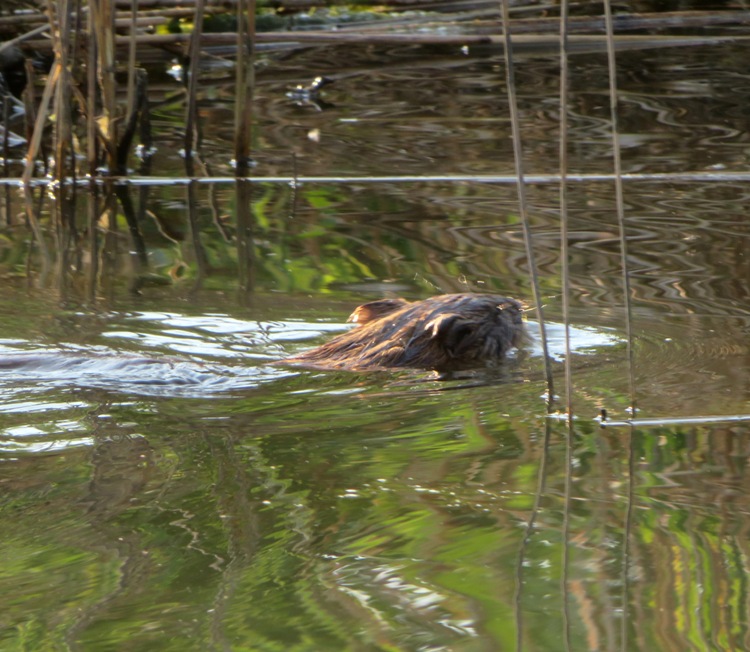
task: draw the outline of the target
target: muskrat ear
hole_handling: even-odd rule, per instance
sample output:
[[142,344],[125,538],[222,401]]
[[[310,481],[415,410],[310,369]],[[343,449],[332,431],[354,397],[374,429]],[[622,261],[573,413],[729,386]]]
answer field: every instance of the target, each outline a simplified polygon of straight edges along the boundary
[[366,320],[366,304],[359,306],[351,313],[347,319],[347,323],[361,323]]
[[360,305],[354,310],[347,320],[347,322],[354,323],[361,325],[385,316],[407,305],[407,301],[398,297],[397,299],[385,299],[377,300]]

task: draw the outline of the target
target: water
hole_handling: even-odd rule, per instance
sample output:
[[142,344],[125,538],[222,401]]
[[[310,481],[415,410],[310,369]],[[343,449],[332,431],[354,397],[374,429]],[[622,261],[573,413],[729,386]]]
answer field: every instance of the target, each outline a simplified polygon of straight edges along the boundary
[[[47,276],[24,228],[7,228],[0,252],[0,390],[1,648],[11,650],[552,650],[736,650],[748,648],[748,453],[750,296],[746,183],[717,175],[746,169],[747,47],[723,46],[620,55],[624,171],[717,173],[714,181],[629,181],[625,190],[631,260],[637,429],[616,425],[631,416],[620,258],[611,182],[571,183],[572,363],[576,422],[570,439],[559,400],[548,417],[539,337],[494,377],[439,381],[427,372],[336,373],[296,369],[272,363],[346,329],[345,318],[358,303],[388,294],[419,298],[442,292],[487,290],[532,301],[514,188],[510,185],[465,182],[269,184],[254,187],[254,293],[239,293],[235,186],[217,183],[192,188],[167,184],[129,192],[149,210],[140,220],[149,266],[139,264],[125,224],[100,221],[99,269],[92,271],[83,206],[79,241],[63,268],[50,264]],[[448,50],[321,48],[275,58],[259,75],[257,175],[510,174],[512,157],[499,58]],[[605,59],[588,54],[573,60],[571,171],[597,174],[611,170]],[[528,190],[557,394],[565,392],[557,187],[539,184]],[[528,172],[556,173],[556,62],[541,58],[519,60],[518,75]],[[207,175],[230,175],[232,87],[220,71],[206,77],[204,157]],[[183,108],[166,104],[154,110],[159,146],[152,172],[177,179],[183,174],[177,123]],[[334,72],[337,81],[323,90],[328,107],[298,106],[285,95],[291,85]],[[152,93],[167,93],[177,86],[165,76],[152,82]],[[529,331],[538,336],[537,316],[530,305]],[[22,204],[9,190],[13,221]],[[610,427],[596,420],[605,409]]]

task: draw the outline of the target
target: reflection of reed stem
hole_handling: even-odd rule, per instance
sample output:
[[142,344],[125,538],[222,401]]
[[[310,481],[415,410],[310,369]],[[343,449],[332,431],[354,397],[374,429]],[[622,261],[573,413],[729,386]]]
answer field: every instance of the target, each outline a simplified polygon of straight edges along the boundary
[[138,274],[148,268],[148,257],[147,248],[139,227],[136,217],[136,211],[130,193],[130,186],[118,185],[115,186],[115,193],[121,205],[130,234],[133,245],[133,253],[137,262],[137,268]]
[[628,478],[625,515],[623,533],[622,595],[621,599],[622,605],[621,634],[620,649],[627,650],[628,646],[630,621],[629,617],[630,607],[630,567],[631,547],[630,543],[633,521],[635,494],[635,477],[638,460],[637,455],[637,440],[635,427],[629,427],[626,443],[628,454]]
[[544,419],[545,427],[542,449],[537,477],[537,485],[532,509],[520,547],[516,568],[516,582],[514,598],[514,606],[516,626],[516,650],[520,652],[523,648],[523,616],[522,599],[524,582],[523,582],[525,555],[527,546],[532,535],[541,506],[541,502],[545,491],[548,465],[548,455],[551,432],[551,419]]
[[563,605],[563,627],[564,649],[567,651],[571,650],[571,618],[569,597],[570,593],[569,580],[570,552],[570,521],[572,494],[573,450],[575,431],[572,417],[569,413],[567,421],[565,455],[565,472],[562,535],[562,550],[560,586]]
[[288,217],[290,220],[296,217],[297,213],[299,198],[298,166],[297,156],[295,152],[292,152],[292,169],[294,180],[291,184],[292,194],[289,202],[290,208]]
[[209,184],[209,202],[211,210],[212,218],[213,223],[224,242],[229,243],[232,241],[232,237],[222,222],[221,213],[221,207],[219,199],[218,184]]
[[88,198],[86,202],[87,212],[88,236],[89,260],[88,270],[87,297],[89,303],[93,305],[96,299],[97,288],[98,264],[98,214],[99,198],[97,185],[93,178],[89,181],[89,191]]
[[237,244],[238,272],[240,289],[243,294],[253,293],[254,285],[254,224],[252,212],[252,199],[253,189],[252,184],[243,178],[238,178],[236,182],[236,193],[237,213],[236,217],[237,227]]
[[200,289],[208,271],[208,264],[203,246],[201,240],[200,228],[197,211],[198,209],[197,184],[191,181],[187,187],[187,203],[190,238],[192,244],[196,267],[196,278],[193,290]]

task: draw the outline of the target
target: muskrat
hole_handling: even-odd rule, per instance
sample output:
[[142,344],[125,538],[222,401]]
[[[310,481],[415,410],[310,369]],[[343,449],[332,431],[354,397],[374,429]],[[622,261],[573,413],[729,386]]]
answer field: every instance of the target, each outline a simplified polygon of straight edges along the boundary
[[280,362],[306,365],[317,368],[361,370],[396,368],[412,368],[431,369],[441,372],[475,369],[495,365],[502,361],[510,349],[521,345],[526,338],[522,317],[522,304],[514,299],[496,295],[472,294],[437,295],[422,301],[410,302],[403,299],[384,299],[364,304],[356,308],[348,320],[357,323],[358,327],[336,337],[323,345]]

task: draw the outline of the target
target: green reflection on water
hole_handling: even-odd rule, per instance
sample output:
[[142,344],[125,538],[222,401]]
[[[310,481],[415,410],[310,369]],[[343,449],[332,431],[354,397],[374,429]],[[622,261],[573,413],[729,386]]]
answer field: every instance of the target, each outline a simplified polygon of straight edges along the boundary
[[[107,418],[89,421],[93,446],[6,459],[3,464],[2,559],[3,649],[297,649],[414,649],[443,646],[463,650],[512,649],[520,622],[525,650],[560,650],[565,597],[572,613],[571,648],[617,643],[623,607],[632,629],[629,649],[663,649],[676,640],[738,643],[746,631],[746,511],[742,492],[746,433],[710,427],[643,430],[634,439],[638,461],[634,517],[629,536],[630,572],[626,593],[622,580],[627,492],[627,440],[614,430],[577,433],[574,444],[573,495],[567,509],[564,494],[565,429],[553,421],[547,449],[543,446],[548,421],[534,413],[540,386],[514,384],[427,393],[339,374],[304,374],[283,381],[306,394],[254,391],[233,399],[154,399],[107,403]],[[566,511],[570,520],[568,594],[562,594],[562,524]],[[342,380],[363,383],[358,393],[330,395]],[[543,493],[536,497],[540,465],[546,455],[547,473]],[[504,416],[491,409],[498,398],[512,408]],[[536,525],[523,540],[537,498]],[[519,593],[517,569],[521,553],[524,560]]]

